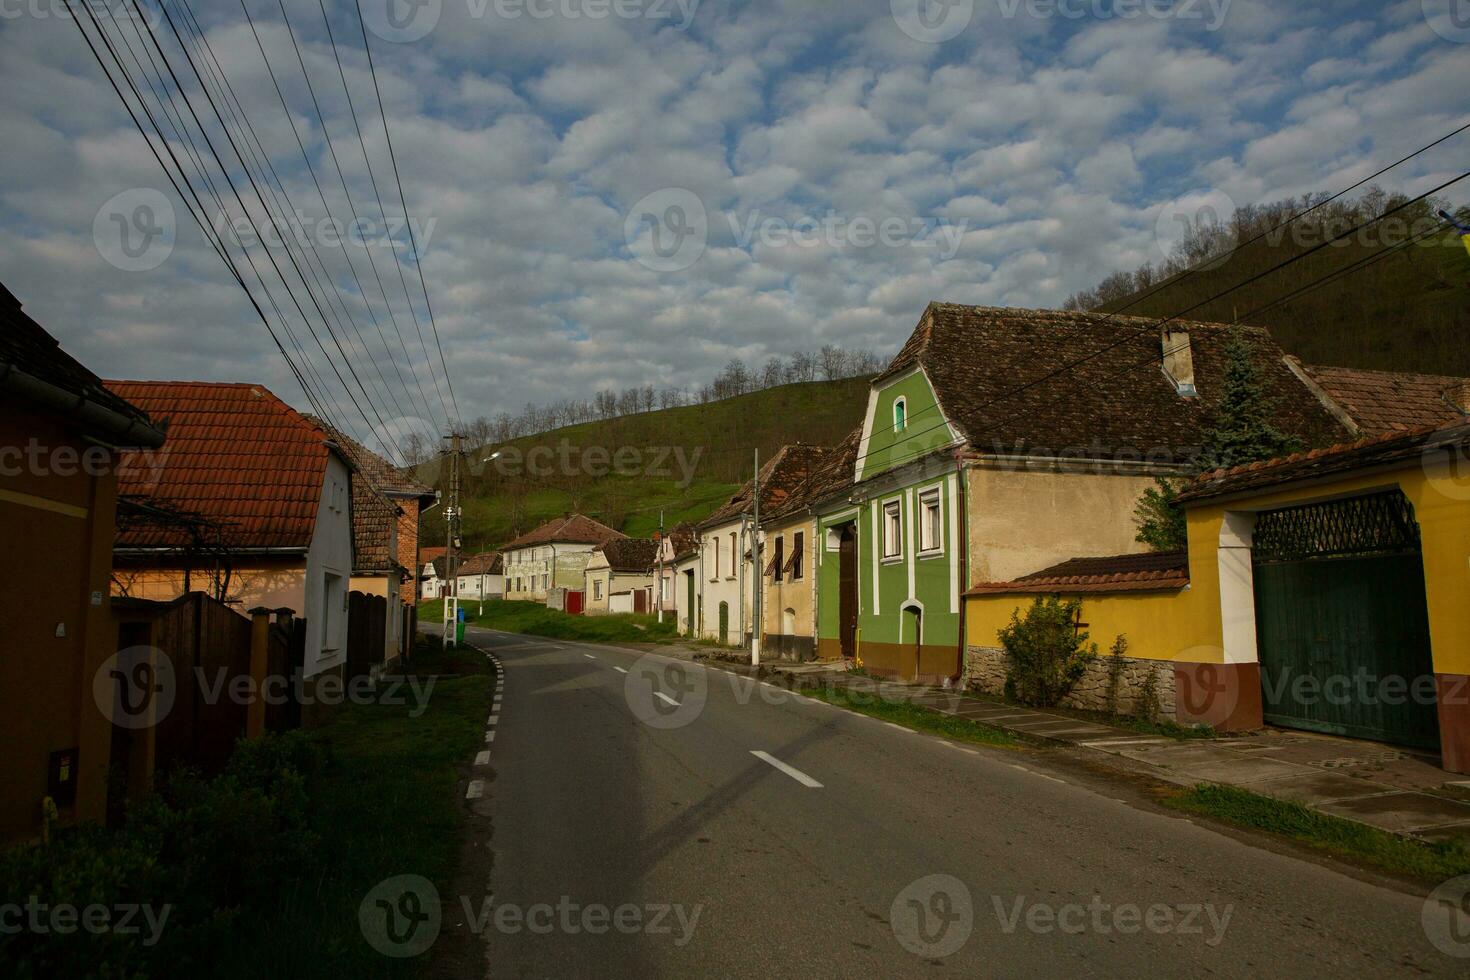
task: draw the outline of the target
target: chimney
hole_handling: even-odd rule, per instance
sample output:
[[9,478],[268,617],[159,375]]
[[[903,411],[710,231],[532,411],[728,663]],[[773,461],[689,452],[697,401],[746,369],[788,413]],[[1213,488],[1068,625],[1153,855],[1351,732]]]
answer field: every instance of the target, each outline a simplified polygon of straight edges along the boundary
[[1174,385],[1178,394],[1185,398],[1193,398],[1197,396],[1190,338],[1188,331],[1164,328],[1161,334],[1164,373]]

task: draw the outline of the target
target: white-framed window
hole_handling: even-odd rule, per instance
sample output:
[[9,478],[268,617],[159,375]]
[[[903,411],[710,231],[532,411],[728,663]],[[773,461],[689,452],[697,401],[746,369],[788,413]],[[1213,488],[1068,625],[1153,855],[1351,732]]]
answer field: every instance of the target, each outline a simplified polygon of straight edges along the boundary
[[717,536],[712,537],[713,547],[713,560],[711,566],[711,581],[718,580],[721,564],[721,539]]
[[943,538],[941,494],[937,487],[919,494],[919,505],[918,518],[919,550],[922,553],[943,551]]
[[902,522],[901,501],[895,500],[883,504],[882,537],[882,555],[885,559],[896,558],[902,555]]
[[602,581],[598,579],[593,581],[593,598],[596,600],[601,600],[603,591],[602,586]]
[[901,396],[893,402],[893,428],[895,433],[902,433],[907,427],[908,416],[906,398]]
[[739,550],[737,532],[732,531],[729,535],[729,547],[730,551],[729,578],[735,578],[738,572]]

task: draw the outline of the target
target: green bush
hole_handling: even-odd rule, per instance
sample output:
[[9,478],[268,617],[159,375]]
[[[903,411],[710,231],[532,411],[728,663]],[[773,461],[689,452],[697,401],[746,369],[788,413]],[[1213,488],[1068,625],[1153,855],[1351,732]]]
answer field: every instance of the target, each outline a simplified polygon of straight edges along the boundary
[[1019,608],[1013,613],[1010,625],[999,631],[999,640],[1009,656],[1005,692],[1007,697],[1022,704],[1040,707],[1054,706],[1064,699],[1084,673],[1089,662],[1097,656],[1097,645],[1088,643],[1089,635],[1075,626],[1081,606],[1080,600],[1063,600],[1058,597],[1038,597],[1022,619]]
[[49,844],[25,845],[0,854],[0,901],[26,905],[31,896],[44,905],[100,906],[146,905],[167,918],[156,936],[139,915],[137,933],[35,930],[0,934],[0,962],[9,976],[69,976],[134,977],[210,969],[222,942],[248,918],[270,907],[284,885],[314,869],[321,843],[310,827],[306,779],[322,765],[321,751],[306,734],[291,733],[239,744],[225,772],[211,780],[182,769],[161,780],[157,791],[129,811],[126,828],[118,832],[87,825],[64,830]]

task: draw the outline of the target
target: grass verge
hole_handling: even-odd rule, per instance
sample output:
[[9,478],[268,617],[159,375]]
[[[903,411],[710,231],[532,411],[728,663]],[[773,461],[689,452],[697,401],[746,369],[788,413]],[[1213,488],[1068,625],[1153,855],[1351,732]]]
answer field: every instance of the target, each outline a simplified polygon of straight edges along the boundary
[[445,647],[440,636],[418,633],[407,664],[394,674],[407,674],[423,676],[442,675],[465,676],[493,673],[488,657],[480,651],[467,646],[455,646]]
[[[482,604],[477,600],[461,600],[467,624],[510,632],[586,642],[640,642],[667,643],[677,639],[674,616],[666,615],[663,623],[658,623],[655,615],[646,614],[570,615],[534,602],[490,599]],[[437,630],[443,616],[442,599],[420,604],[417,617],[420,627],[431,633]]]
[[1265,831],[1340,857],[1350,858],[1394,874],[1435,882],[1470,873],[1470,851],[1463,842],[1436,844],[1422,843],[1391,833],[1235,787],[1211,785],[1201,785],[1165,798],[1163,802],[1174,809],[1209,817],[1238,826]]
[[966,719],[942,714],[905,702],[888,700],[871,695],[834,687],[801,688],[802,695],[915,730],[954,740],[1003,747],[1016,747],[1022,744],[1016,737],[1002,730]]

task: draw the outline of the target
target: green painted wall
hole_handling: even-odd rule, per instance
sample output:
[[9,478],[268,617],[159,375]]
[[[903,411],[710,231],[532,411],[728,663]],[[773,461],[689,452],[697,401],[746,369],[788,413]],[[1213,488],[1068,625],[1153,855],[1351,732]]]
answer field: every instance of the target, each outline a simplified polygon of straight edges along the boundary
[[[866,480],[922,456],[925,452],[950,444],[954,437],[937,406],[936,398],[925,375],[919,370],[879,390],[874,401],[873,416],[869,421],[868,441],[862,464],[861,479]],[[905,400],[908,423],[902,432],[894,431],[894,405],[901,397]]]

